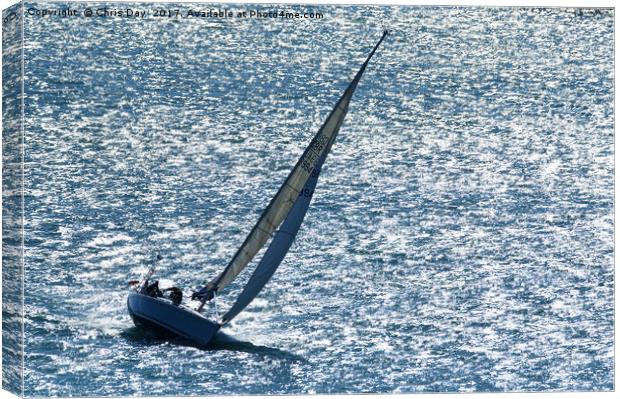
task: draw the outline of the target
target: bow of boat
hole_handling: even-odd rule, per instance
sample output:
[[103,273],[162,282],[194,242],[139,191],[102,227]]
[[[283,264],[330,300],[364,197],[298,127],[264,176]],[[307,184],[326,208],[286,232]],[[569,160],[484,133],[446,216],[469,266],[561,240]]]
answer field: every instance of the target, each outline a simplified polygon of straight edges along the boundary
[[210,343],[222,325],[208,319],[203,315],[183,305],[175,305],[170,300],[163,298],[155,298],[136,292],[131,292],[128,297],[127,304],[129,312],[136,326],[144,328],[161,336],[178,336],[195,342],[202,345],[206,345]]

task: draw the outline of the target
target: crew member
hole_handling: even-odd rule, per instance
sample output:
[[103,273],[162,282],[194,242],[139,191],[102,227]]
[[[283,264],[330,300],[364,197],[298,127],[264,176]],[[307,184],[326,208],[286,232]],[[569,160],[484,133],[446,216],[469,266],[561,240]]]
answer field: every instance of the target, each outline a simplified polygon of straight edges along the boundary
[[169,297],[173,304],[177,306],[181,304],[183,296],[182,290],[177,287],[169,287],[171,288],[164,289],[163,292],[170,292]]

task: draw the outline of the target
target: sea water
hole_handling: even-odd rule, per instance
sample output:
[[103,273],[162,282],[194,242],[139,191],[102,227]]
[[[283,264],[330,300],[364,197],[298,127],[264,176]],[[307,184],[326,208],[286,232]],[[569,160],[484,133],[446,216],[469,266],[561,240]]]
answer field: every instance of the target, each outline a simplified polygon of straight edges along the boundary
[[[78,16],[27,16],[25,26],[26,219],[25,392],[28,396],[168,395],[613,390],[613,278],[613,11],[598,9],[497,8],[163,4],[32,3],[38,9],[76,9]],[[164,256],[155,269],[162,286],[182,286],[186,295],[224,268],[385,29],[392,31],[370,63],[353,98],[347,118],[327,160],[305,222],[283,264],[256,300],[234,320],[212,348],[202,349],[180,340],[156,340],[132,324],[126,306],[128,280],[142,277],[157,254]],[[320,19],[187,17],[188,11],[209,13],[220,10],[320,14]],[[85,7],[146,11],[145,17],[84,16]],[[250,273],[249,269],[216,300],[220,314],[230,305]]]

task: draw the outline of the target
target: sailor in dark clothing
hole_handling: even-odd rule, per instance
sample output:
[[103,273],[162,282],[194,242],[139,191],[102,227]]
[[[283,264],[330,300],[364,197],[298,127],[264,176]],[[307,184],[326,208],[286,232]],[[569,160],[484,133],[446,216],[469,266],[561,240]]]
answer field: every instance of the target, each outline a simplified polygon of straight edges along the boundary
[[205,301],[209,301],[214,298],[216,289],[215,290],[215,285],[211,283],[208,283],[207,285],[198,291],[193,293],[191,297],[192,300],[199,299]]
[[147,290],[148,286],[148,283],[149,281],[147,277],[142,285],[140,289],[140,294],[142,294],[146,295]]
[[142,293],[148,296],[155,297],[155,298],[159,297],[163,297],[163,294],[158,285],[159,281],[157,280],[151,284],[149,286],[148,283],[148,279],[145,283]]
[[169,287],[171,288],[164,289],[163,292],[170,292],[169,297],[173,304],[178,306],[179,305],[180,305],[182,301],[183,295],[182,291],[177,287]]

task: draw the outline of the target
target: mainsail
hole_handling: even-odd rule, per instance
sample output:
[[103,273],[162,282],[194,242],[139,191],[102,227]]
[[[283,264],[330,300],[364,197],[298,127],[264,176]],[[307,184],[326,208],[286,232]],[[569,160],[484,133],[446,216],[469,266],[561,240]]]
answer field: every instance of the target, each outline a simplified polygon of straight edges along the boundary
[[385,32],[370,54],[318,132],[312,140],[285,181],[262,214],[258,221],[225,269],[202,289],[194,295],[204,302],[210,297],[209,293],[218,292],[228,285],[249,263],[272,236],[280,224],[283,224],[253,275],[236,303],[224,317],[225,321],[229,320],[250,303],[271,276],[286,254],[300,226],[311,199],[303,196],[307,189],[313,190],[322,164],[332,145],[346,115],[351,98],[368,63],[388,32]]
[[279,228],[257,267],[234,304],[222,318],[222,323],[227,323],[242,311],[259,293],[273,275],[284,258],[293,242],[302,223],[311,201],[323,163],[331,147],[332,140],[312,172],[303,189],[289,213],[287,217]]

